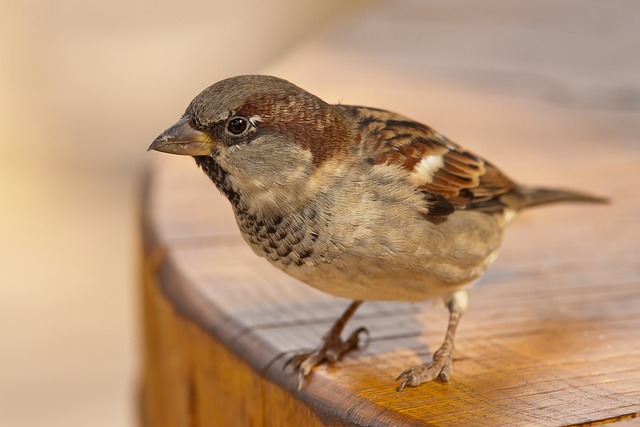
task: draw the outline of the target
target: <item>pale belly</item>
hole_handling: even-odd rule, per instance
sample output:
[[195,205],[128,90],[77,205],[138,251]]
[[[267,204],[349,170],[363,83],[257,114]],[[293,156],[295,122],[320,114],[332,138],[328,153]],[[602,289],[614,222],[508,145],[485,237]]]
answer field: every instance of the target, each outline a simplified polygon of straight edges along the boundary
[[307,265],[284,269],[290,275],[320,290],[339,297],[361,300],[420,301],[451,293],[471,285],[481,276],[497,256],[497,250],[480,263],[463,269],[451,264],[434,262],[427,264],[421,269],[411,269],[396,265],[392,266],[387,263],[379,263],[361,259],[350,262],[347,269],[339,267],[335,263],[329,264]]
[[355,224],[347,226],[333,223],[331,228],[311,235],[303,226],[297,235],[285,235],[280,242],[256,242],[255,236],[245,238],[257,254],[266,258],[276,267],[307,284],[335,296],[360,300],[382,300],[419,301],[454,292],[474,283],[497,257],[502,235],[499,216],[478,212],[463,211],[452,214],[445,222],[436,225],[424,220],[391,226],[381,223]]

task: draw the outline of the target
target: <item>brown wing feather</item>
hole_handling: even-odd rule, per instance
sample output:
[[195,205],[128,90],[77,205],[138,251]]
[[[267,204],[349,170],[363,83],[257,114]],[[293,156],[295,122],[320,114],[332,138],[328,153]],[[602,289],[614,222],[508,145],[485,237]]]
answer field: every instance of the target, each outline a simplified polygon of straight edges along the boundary
[[425,194],[428,216],[439,217],[448,215],[456,209],[475,209],[487,211],[503,210],[504,206],[499,197],[515,189],[515,184],[494,166],[480,157],[465,150],[442,135],[427,126],[397,114],[386,111],[360,107],[352,107],[360,117],[360,130],[363,143],[370,146],[374,164],[390,163],[402,166],[410,173],[410,178],[416,185],[417,189]]

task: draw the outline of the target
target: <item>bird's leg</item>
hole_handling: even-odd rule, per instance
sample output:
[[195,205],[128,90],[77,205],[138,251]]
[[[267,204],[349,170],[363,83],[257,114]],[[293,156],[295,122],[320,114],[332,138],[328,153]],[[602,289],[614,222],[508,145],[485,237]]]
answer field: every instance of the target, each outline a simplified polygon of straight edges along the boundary
[[292,357],[285,363],[284,368],[290,365],[298,372],[298,389],[301,389],[305,378],[309,374],[313,368],[326,360],[333,363],[340,359],[342,355],[352,350],[359,348],[360,341],[359,336],[362,333],[368,334],[367,328],[362,327],[352,332],[346,340],[342,340],[340,336],[347,322],[362,303],[362,301],[354,300],[335,323],[329,331],[323,336],[321,345],[311,352],[298,354]]
[[466,310],[467,306],[467,295],[466,291],[459,291],[452,294],[445,302],[449,311],[449,320],[445,338],[443,343],[434,354],[431,362],[411,367],[402,372],[397,378],[397,380],[403,380],[397,390],[401,391],[407,386],[415,387],[423,383],[431,381],[438,377],[443,381],[448,383],[450,376],[452,359],[454,348],[454,338],[457,326],[462,315]]

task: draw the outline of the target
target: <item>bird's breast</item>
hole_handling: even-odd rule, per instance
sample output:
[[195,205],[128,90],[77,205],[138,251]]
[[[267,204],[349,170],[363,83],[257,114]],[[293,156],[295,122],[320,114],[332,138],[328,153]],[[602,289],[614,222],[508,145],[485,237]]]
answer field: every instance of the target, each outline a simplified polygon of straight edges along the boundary
[[493,215],[479,212],[456,212],[439,224],[433,224],[407,206],[407,200],[401,202],[388,195],[384,197],[363,198],[354,204],[359,196],[355,191],[349,204],[334,197],[320,198],[295,210],[282,210],[282,215],[261,215],[239,205],[235,207],[237,222],[244,239],[254,251],[288,274],[318,289],[337,296],[365,300],[422,300],[459,289],[472,283],[481,275],[496,257],[501,239],[500,220]]
[[311,261],[311,257],[316,249],[318,235],[315,218],[316,214],[313,208],[308,208],[297,214],[291,215],[273,215],[265,216],[235,207],[236,219],[239,228],[244,239],[257,254],[265,258],[278,267],[286,271],[289,266],[299,266]]

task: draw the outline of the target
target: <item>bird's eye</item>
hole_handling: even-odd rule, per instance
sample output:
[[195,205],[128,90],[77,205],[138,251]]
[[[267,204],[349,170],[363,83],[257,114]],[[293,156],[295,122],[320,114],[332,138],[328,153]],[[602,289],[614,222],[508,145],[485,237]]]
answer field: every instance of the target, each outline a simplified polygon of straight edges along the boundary
[[248,126],[248,119],[241,117],[234,117],[228,121],[227,125],[227,129],[231,134],[235,135],[239,135],[243,133],[247,130]]

